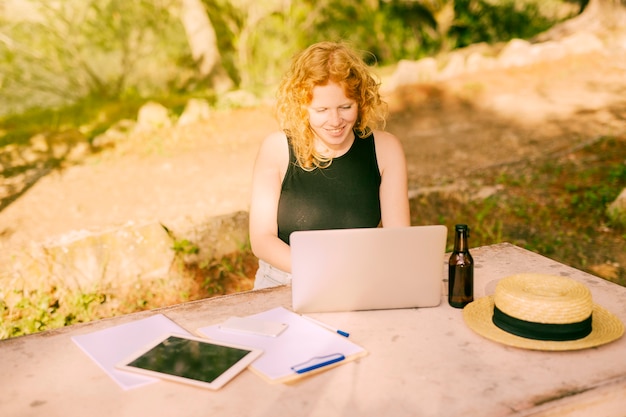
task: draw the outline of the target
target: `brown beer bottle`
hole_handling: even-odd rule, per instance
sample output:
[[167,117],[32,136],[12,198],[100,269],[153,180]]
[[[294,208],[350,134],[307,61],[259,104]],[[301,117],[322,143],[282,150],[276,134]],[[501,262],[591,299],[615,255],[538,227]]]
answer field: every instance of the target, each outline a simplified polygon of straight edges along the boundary
[[450,306],[457,308],[462,308],[469,303],[473,301],[473,277],[474,263],[468,247],[469,227],[464,224],[459,224],[455,226],[455,239],[454,248],[449,259],[448,290],[449,290],[448,299]]

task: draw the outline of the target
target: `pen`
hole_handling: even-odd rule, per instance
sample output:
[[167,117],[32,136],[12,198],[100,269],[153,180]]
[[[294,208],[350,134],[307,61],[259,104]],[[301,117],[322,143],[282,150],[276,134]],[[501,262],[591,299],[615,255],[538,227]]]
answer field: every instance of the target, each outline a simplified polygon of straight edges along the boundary
[[338,353],[320,357],[316,357],[302,364],[291,367],[292,370],[299,374],[309,372],[322,367],[330,365],[345,359],[344,355]]
[[329,325],[312,318],[304,315],[302,317],[325,328],[337,333],[345,337],[349,337],[349,333],[332,327]]

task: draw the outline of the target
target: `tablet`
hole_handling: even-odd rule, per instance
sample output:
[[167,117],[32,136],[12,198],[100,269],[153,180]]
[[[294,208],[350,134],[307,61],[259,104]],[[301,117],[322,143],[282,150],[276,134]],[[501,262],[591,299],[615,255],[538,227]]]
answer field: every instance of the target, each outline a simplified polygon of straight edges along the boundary
[[214,341],[198,337],[173,334],[168,334],[151,343],[117,365],[117,369],[123,370],[211,389],[219,389],[243,370],[262,354],[262,350],[228,343]]

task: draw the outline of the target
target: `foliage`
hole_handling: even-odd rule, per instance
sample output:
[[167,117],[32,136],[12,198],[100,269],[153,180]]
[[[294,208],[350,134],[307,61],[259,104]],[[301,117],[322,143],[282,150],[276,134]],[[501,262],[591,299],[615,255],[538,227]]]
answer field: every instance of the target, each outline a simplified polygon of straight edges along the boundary
[[[99,317],[95,313],[95,306],[105,303],[107,299],[106,294],[92,293],[81,293],[71,294],[56,287],[27,291],[15,289],[9,296],[0,298],[0,339],[18,336],[61,327],[92,320]],[[8,298],[13,302],[7,302]]]
[[260,84],[273,84],[282,72],[287,60],[295,52],[319,40],[345,40],[371,53],[370,64],[392,65],[402,59],[417,59],[479,42],[496,43],[516,38],[530,38],[554,24],[558,19],[542,13],[538,1],[525,1],[503,0],[499,1],[477,0],[420,1],[400,0],[349,1],[340,0],[305,0],[291,3],[288,10],[275,11],[255,20],[252,34],[244,46],[246,59],[238,61],[240,73]]
[[200,265],[188,265],[188,271],[195,271],[197,280],[201,280],[201,288],[210,296],[226,294],[248,290],[252,288],[254,275],[258,265],[258,261],[251,252],[249,244],[237,252],[225,256],[220,259],[213,259]]
[[177,20],[172,18],[168,10],[170,0],[139,0],[130,2],[123,0],[69,0],[51,3],[44,0],[29,0],[36,14],[29,19],[3,22],[1,30],[5,42],[0,43],[0,71],[3,75],[2,83],[5,111],[17,112],[32,107],[55,107],[72,103],[89,96],[119,99],[132,92],[142,95],[162,91],[180,69],[171,64],[181,59],[181,54],[186,53],[184,32]]
[[492,43],[506,41],[516,38],[528,39],[549,28],[555,23],[550,19],[542,15],[539,8],[539,3],[529,2],[520,3],[514,0],[503,0],[495,3],[484,0],[455,0],[455,21],[448,34],[454,48],[460,48],[481,42]]
[[[540,162],[526,162],[490,170],[473,177],[483,183],[500,185],[502,190],[485,200],[463,200],[447,195],[433,194],[423,196],[412,201],[412,213],[416,222],[422,224],[437,223],[446,224],[450,231],[456,223],[468,223],[471,229],[471,246],[480,246],[503,242],[509,242],[585,271],[599,275],[626,287],[626,231],[621,224],[612,224],[606,212],[607,207],[626,186],[626,137],[602,137],[596,142],[578,151],[560,157],[548,156]],[[453,239],[451,234],[448,240],[449,245]]]
[[199,250],[198,246],[194,244],[194,243],[187,239],[181,239],[177,238],[173,231],[166,226],[162,224],[160,225],[164,230],[170,239],[172,239],[173,245],[171,248],[177,256],[181,256],[197,254]]

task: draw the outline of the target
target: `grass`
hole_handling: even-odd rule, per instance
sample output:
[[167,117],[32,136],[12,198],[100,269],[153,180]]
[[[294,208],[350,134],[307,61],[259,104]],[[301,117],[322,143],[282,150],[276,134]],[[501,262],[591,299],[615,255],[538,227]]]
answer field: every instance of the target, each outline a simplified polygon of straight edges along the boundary
[[[452,194],[434,193],[424,194],[411,199],[412,224],[445,224],[449,228],[448,251],[452,249],[454,224],[465,223],[471,227],[470,248],[504,242],[508,242],[601,277],[626,287],[626,225],[612,223],[606,213],[607,207],[626,186],[626,137],[601,137],[586,147],[561,155],[547,155],[544,159],[497,167],[467,174],[475,188]],[[178,263],[169,276],[149,282],[133,282],[125,288],[108,288],[88,293],[70,293],[59,287],[42,288],[28,293],[18,290],[0,292],[0,339],[42,331],[102,318],[165,306],[187,301],[248,290],[252,288],[257,261],[247,245],[235,253],[199,264]],[[177,238],[171,249],[180,254],[193,253],[195,247],[191,242]],[[475,191],[484,186],[492,186],[495,192],[486,198],[475,198]]]
[[184,302],[244,291],[252,289],[257,262],[248,245],[237,252],[199,264],[175,264],[168,276],[142,281],[133,279],[121,288],[102,288],[89,292],[72,291],[58,286],[43,286],[35,290],[18,289],[19,285],[10,285],[13,289],[0,289],[0,340],[63,327],[84,322],[177,304]]
[[440,223],[448,226],[450,235],[448,239],[449,251],[453,242],[452,232],[454,224],[467,223],[471,229],[470,247],[508,242],[612,281],[626,287],[626,227],[611,221],[606,212],[607,207],[626,186],[626,137],[602,137],[586,147],[561,156],[549,155],[541,160],[500,167],[469,175],[478,189],[482,185],[495,185],[498,191],[486,199],[471,199],[471,193],[463,193],[463,197],[437,194],[424,195],[413,200],[411,208],[414,224]]

